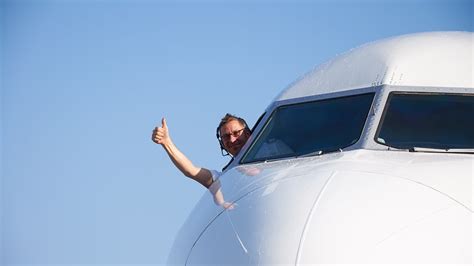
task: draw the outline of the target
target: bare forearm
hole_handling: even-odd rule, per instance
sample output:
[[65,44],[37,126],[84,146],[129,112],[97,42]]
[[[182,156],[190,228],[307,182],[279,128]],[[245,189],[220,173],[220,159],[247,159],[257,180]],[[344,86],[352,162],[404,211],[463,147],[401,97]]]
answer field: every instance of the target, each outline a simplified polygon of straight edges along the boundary
[[179,170],[185,175],[189,177],[190,177],[197,174],[199,170],[199,168],[195,167],[189,159],[170,141],[169,143],[163,144],[162,145],[162,146],[165,150],[172,161]]
[[207,169],[194,166],[192,162],[175,146],[171,139],[169,135],[168,127],[165,118],[162,118],[162,123],[161,127],[155,127],[152,134],[152,141],[159,144],[163,147],[174,164],[184,175],[195,180],[200,183],[207,188],[211,185],[213,181],[212,177],[212,173]]
[[177,148],[171,140],[167,143],[163,143],[162,145],[171,160],[176,167],[186,176],[195,180],[200,183],[207,188],[212,184],[212,175],[210,171],[204,168],[197,167]]

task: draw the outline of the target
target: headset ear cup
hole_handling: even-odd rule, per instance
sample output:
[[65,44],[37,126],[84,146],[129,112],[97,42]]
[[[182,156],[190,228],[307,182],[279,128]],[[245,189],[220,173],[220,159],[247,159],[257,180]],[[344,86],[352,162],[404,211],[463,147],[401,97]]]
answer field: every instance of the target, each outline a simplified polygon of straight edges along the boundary
[[[216,137],[219,143],[222,155],[225,156],[229,155],[229,154],[226,149],[225,149],[221,138],[220,137],[219,131],[219,127],[217,127],[216,132]],[[225,154],[224,155],[224,150],[227,153]]]
[[217,127],[216,132],[216,137],[219,143],[221,149],[223,148],[223,144],[221,139],[220,136],[219,131],[219,127]]
[[225,150],[224,146],[221,139],[218,139],[219,143],[221,149]]

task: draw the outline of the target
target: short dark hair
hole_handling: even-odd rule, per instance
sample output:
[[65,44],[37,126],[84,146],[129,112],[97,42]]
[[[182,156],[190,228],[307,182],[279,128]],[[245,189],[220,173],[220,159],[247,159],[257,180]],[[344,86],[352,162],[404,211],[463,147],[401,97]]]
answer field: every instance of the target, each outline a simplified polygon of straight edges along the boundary
[[218,133],[220,134],[220,128],[227,123],[233,120],[235,120],[239,122],[245,129],[245,131],[250,132],[250,129],[247,124],[245,120],[237,116],[227,113],[226,114],[221,120],[218,127],[217,128]]

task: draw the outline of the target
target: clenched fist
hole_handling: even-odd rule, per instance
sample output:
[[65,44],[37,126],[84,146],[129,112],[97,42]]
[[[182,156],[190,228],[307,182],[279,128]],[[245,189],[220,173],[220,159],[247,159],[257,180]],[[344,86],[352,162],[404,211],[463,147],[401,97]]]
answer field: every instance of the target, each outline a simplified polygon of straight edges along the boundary
[[168,129],[165,118],[162,118],[162,123],[161,127],[155,127],[155,129],[153,131],[152,137],[152,141],[158,144],[160,144],[164,145],[170,143],[170,139]]

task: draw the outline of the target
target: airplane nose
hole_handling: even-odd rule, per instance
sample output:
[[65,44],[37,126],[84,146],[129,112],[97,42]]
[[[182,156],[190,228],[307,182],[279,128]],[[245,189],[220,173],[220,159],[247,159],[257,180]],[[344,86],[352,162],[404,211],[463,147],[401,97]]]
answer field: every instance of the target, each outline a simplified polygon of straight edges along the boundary
[[[281,171],[273,175],[267,173],[260,177],[272,182],[255,182],[244,190],[251,191],[242,198],[242,188],[235,190],[223,190],[228,200],[237,199],[235,209],[222,211],[199,234],[186,257],[188,266],[217,264],[252,265],[262,264],[267,265],[287,264],[292,265],[347,263],[376,264],[420,262],[455,261],[468,261],[470,250],[464,249],[466,243],[470,243],[471,218],[471,213],[440,193],[417,183],[388,175],[355,171],[321,170],[305,167],[300,169],[294,168],[290,178]],[[214,236],[219,236],[218,242]]]
[[[324,172],[316,178],[312,176],[306,176],[292,179],[291,185],[286,181],[275,181],[280,177],[273,175],[267,176],[269,183],[261,187],[262,183],[256,183],[245,189],[250,189],[251,193],[245,193],[245,197],[240,197],[235,208],[231,210],[227,210],[218,215],[201,234],[187,257],[187,265],[204,265],[217,264],[222,265],[231,263],[235,265],[255,265],[259,262],[266,265],[289,264],[294,264],[303,232],[303,228],[307,219],[308,213],[315,199],[322,189],[330,173]],[[234,192],[224,188],[230,200],[237,196]],[[235,193],[239,194],[243,191],[239,189]],[[214,238],[219,235],[219,242]]]

